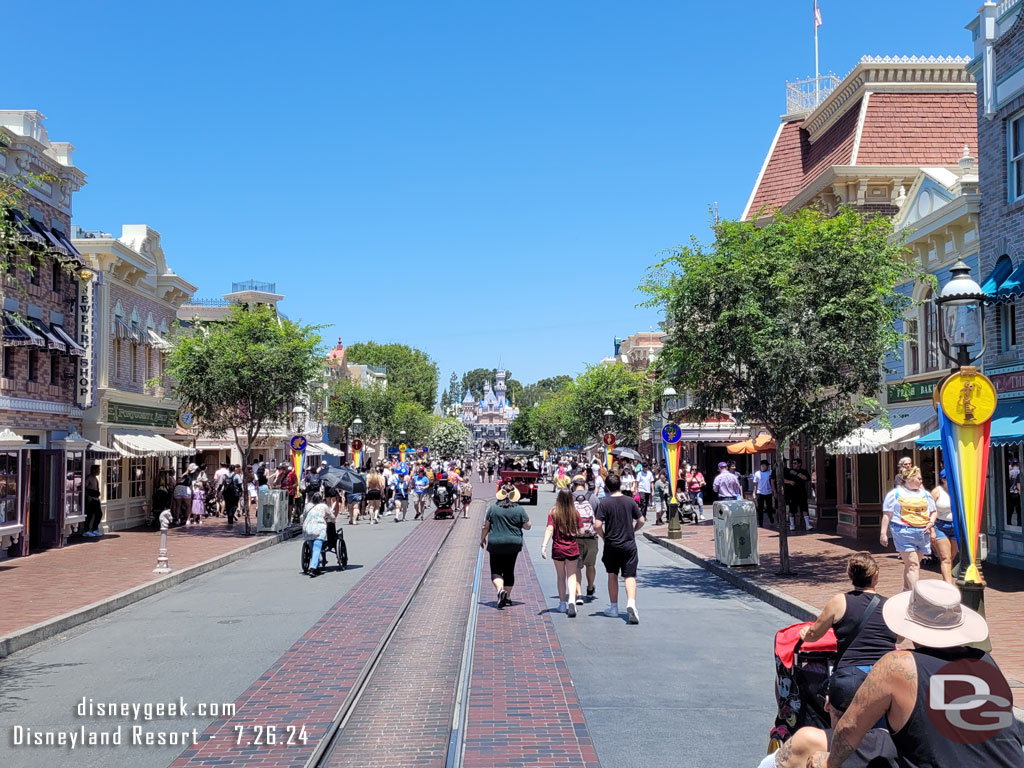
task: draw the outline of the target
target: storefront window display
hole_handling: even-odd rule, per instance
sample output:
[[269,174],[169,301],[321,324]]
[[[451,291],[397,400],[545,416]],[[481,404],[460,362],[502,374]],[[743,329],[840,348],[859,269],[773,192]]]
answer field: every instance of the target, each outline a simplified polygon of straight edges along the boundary
[[1021,446],[1006,446],[1003,452],[1004,462],[1000,469],[1004,474],[1006,484],[1005,505],[1005,525],[1009,528],[1021,529],[1021,476],[1020,472]]
[[84,478],[83,474],[84,464],[84,452],[68,450],[66,454],[65,489],[65,519],[84,515]]
[[2,451],[0,455],[0,524],[13,523],[19,523],[19,495],[18,491],[19,451]]

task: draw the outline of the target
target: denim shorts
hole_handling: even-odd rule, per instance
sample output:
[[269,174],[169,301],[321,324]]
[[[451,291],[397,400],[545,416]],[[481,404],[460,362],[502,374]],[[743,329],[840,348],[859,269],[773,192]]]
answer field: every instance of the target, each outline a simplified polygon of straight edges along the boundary
[[890,523],[890,531],[893,543],[897,552],[918,552],[925,555],[931,555],[930,535],[925,528],[917,528],[897,523]]
[[936,520],[934,528],[935,536],[937,540],[947,539],[956,541],[954,525],[952,521]]

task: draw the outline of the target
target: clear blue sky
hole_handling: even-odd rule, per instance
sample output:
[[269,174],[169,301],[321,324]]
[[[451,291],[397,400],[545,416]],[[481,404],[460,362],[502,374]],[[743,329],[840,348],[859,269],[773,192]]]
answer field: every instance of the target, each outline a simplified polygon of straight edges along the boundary
[[[813,72],[812,2],[723,2],[589,0],[301,2],[59,2],[8,5],[4,28],[21,31],[0,94],[2,108],[35,108],[46,114],[51,139],[71,141],[90,183],[75,197],[74,223],[119,233],[121,223],[146,223],[162,232],[168,263],[210,297],[226,292],[232,279],[276,280],[288,316],[327,326],[324,339],[402,341],[425,349],[440,364],[442,387],[451,371],[505,364],[521,381],[574,372],[610,353],[613,337],[648,329],[659,317],[637,305],[637,284],[660,250],[707,233],[708,207],[717,200],[722,216],[740,215],[784,107],[784,83]],[[821,1],[821,70],[846,74],[863,54],[970,54],[969,23],[980,0]]]

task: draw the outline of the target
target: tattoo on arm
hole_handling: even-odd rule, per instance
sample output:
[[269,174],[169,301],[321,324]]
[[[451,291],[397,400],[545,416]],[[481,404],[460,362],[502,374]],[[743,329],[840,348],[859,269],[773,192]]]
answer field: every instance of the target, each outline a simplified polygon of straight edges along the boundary
[[792,738],[783,743],[775,755],[776,761],[776,765],[780,768],[788,768],[788,760],[790,759],[792,751]]

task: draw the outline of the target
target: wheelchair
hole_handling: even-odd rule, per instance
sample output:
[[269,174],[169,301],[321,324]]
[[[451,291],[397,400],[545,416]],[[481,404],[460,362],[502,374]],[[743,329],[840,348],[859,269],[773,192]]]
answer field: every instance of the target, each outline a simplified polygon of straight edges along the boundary
[[[348,555],[347,548],[342,531],[338,529],[334,521],[327,522],[327,529],[326,538],[321,549],[321,561],[319,568],[323,569],[327,564],[327,554],[332,551],[336,556],[338,564],[341,570],[346,569],[348,564]],[[310,569],[313,545],[313,540],[307,539],[303,542],[301,558],[302,573],[307,574]]]

